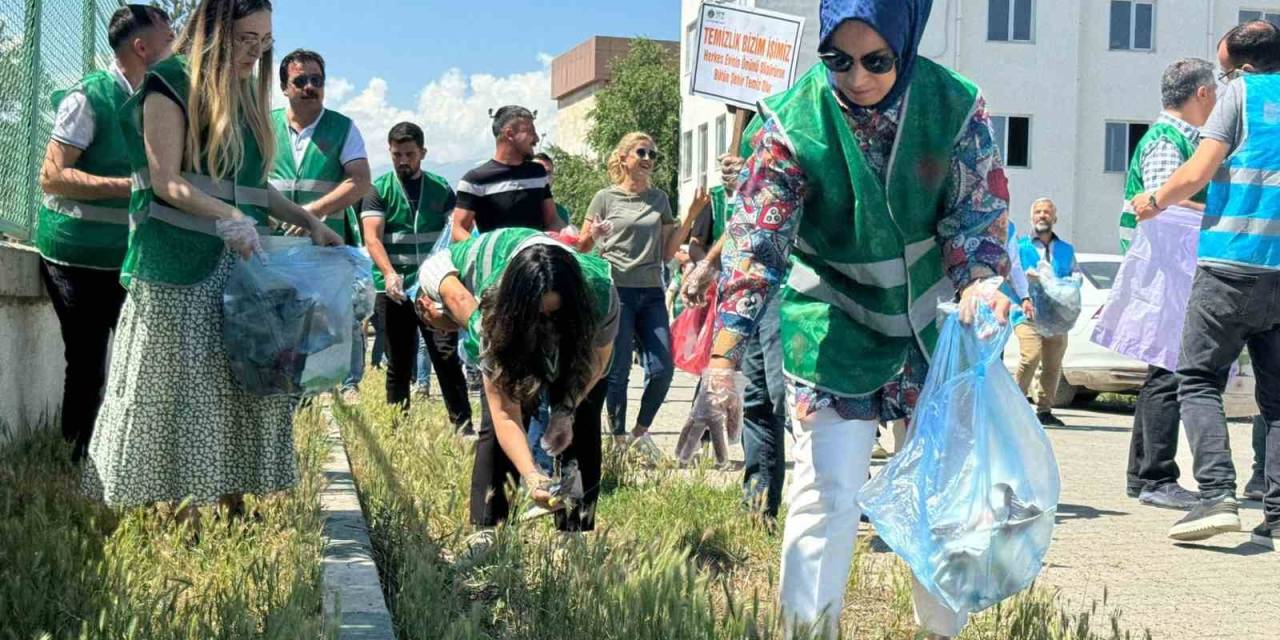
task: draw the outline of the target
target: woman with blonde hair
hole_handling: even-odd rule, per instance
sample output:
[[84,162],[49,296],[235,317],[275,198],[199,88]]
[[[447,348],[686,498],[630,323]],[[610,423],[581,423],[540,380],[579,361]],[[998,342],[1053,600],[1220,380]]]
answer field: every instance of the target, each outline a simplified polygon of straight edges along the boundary
[[[648,435],[649,428],[668,392],[674,371],[670,345],[669,315],[665,303],[663,265],[671,259],[688,236],[694,215],[687,216],[680,224],[673,215],[667,194],[652,185],[652,171],[660,155],[651,136],[641,132],[633,132],[623,137],[606,162],[613,185],[596,193],[588,208],[579,249],[586,251],[598,243],[601,255],[611,266],[621,305],[621,316],[614,348],[614,360],[610,371],[606,407],[615,441],[622,444],[634,441],[647,456],[658,457],[658,450]],[[642,346],[646,380],[637,421],[628,440],[626,433],[626,405],[632,353],[637,342]],[[700,211],[705,196],[700,189],[691,211]]]
[[[125,131],[134,174],[130,214],[134,227],[120,277],[128,292],[116,333],[106,391],[84,473],[87,491],[115,507],[164,502],[219,503],[234,515],[243,511],[243,493],[265,494],[292,486],[297,481],[291,430],[294,399],[252,396],[234,384],[223,339],[222,291],[235,262],[260,251],[259,238],[270,215],[308,230],[315,244],[340,246],[342,240],[321,222],[268,186],[267,177],[273,152],[273,137],[268,113],[273,66],[270,0],[201,0],[175,47],[176,55],[153,66],[126,108]],[[189,508],[182,515],[196,522],[197,511]]]

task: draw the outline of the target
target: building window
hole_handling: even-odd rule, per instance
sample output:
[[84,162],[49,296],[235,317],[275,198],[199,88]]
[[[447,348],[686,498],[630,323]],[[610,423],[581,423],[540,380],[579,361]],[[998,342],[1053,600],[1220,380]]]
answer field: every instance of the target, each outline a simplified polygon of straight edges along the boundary
[[695,63],[695,59],[698,43],[698,22],[696,21],[689,24],[686,29],[685,46],[685,57],[684,74],[688,75],[692,73]]
[[699,187],[707,187],[707,152],[709,140],[708,139],[708,124],[702,124],[698,128],[697,144],[695,148],[696,156],[695,160],[697,171],[699,175]]
[[1258,20],[1265,20],[1280,26],[1280,12],[1260,10],[1241,10],[1238,15],[1240,24]]
[[992,116],[991,119],[996,141],[1004,160],[1005,166],[1024,168],[1029,167],[1029,143],[1030,121],[1029,117],[1011,116]]
[[1129,0],[1112,0],[1110,15],[1110,50],[1134,50],[1149,51],[1153,49],[1154,30],[1155,26],[1154,15],[1154,4],[1150,2],[1141,2]]
[[1137,144],[1146,133],[1149,127],[1147,123],[1113,122],[1107,122],[1105,132],[1106,139],[1105,146],[1105,161],[1104,172],[1127,172],[1130,160],[1135,152]]
[[728,149],[729,141],[728,136],[727,119],[727,115],[720,115],[716,120],[716,129],[715,133],[716,147],[716,153],[714,157],[717,159],[726,153]]
[[988,41],[1025,42],[1032,42],[1033,6],[1033,0],[989,0],[988,25]]
[[692,169],[693,137],[692,132],[686,131],[681,135],[680,156],[680,170],[681,178],[684,182],[692,178]]

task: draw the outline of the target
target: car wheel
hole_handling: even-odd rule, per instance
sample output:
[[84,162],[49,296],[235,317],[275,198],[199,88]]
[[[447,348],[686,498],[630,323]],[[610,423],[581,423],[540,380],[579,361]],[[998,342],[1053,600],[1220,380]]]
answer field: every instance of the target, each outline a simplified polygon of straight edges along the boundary
[[1078,393],[1080,393],[1081,389],[1072,385],[1066,381],[1065,377],[1061,377],[1053,403],[1054,408],[1066,408],[1072,405]]
[[1072,404],[1075,406],[1082,406],[1094,402],[1098,398],[1100,394],[1099,392],[1082,389],[1077,391],[1073,399]]

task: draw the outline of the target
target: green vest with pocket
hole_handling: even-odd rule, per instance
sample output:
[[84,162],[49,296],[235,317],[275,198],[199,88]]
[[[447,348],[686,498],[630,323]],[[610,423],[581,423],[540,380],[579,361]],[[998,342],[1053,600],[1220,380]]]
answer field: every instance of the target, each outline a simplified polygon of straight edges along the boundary
[[[422,262],[431,255],[432,248],[443,232],[451,210],[445,209],[452,199],[452,189],[444,178],[426,171],[422,172],[422,187],[416,212],[412,209],[404,189],[394,170],[378,178],[374,183],[373,188],[385,206],[382,242],[394,270],[403,277],[406,291],[416,283],[418,270]],[[382,272],[375,266],[373,276],[377,291],[385,292],[385,282]]]

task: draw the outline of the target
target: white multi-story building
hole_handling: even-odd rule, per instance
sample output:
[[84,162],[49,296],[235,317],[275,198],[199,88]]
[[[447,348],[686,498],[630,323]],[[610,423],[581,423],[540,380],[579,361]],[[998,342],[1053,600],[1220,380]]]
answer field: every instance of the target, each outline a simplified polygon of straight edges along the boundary
[[[920,53],[969,77],[982,88],[1008,168],[1011,196],[1010,218],[1026,229],[1030,203],[1040,196],[1053,198],[1061,212],[1058,232],[1082,251],[1112,253],[1118,251],[1117,224],[1131,149],[1160,111],[1160,78],[1167,64],[1188,55],[1215,61],[1218,40],[1239,22],[1260,18],[1280,20],[1280,3],[1273,0],[936,0]],[[732,120],[723,104],[688,95],[682,108],[681,201],[688,201],[699,182],[718,182],[714,158],[727,148]],[[807,18],[799,65],[801,72],[816,62],[819,0],[738,0],[734,2]],[[689,45],[696,34],[700,0],[682,0],[684,89],[687,96],[692,51]]]

